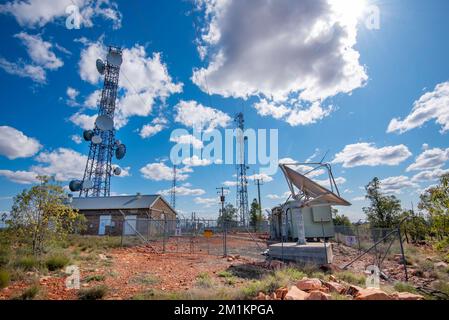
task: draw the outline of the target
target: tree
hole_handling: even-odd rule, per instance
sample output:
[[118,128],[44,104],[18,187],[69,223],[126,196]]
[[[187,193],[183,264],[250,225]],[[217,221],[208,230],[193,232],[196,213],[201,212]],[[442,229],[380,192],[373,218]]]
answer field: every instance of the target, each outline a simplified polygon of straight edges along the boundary
[[417,242],[425,240],[427,235],[429,234],[429,227],[428,223],[425,218],[422,214],[417,214],[412,210],[403,212],[403,218],[408,218],[404,222],[402,226],[403,231],[405,236],[406,236],[407,242],[411,241],[413,243],[417,243]]
[[348,227],[352,226],[352,224],[350,220],[347,216],[343,215],[339,215],[338,210],[336,209],[332,209],[333,218],[333,222],[335,226],[348,226]]
[[254,199],[252,203],[251,202],[250,217],[250,226],[254,228],[254,232],[257,232],[258,227],[263,220],[263,217],[261,213],[261,209],[257,199]]
[[402,213],[401,203],[399,199],[392,195],[384,195],[381,191],[381,184],[378,178],[374,178],[365,188],[367,193],[366,197],[372,204],[368,207],[364,207],[363,210],[366,215],[371,227],[378,228],[391,228],[396,227],[400,221],[400,217]]
[[220,214],[218,219],[217,222],[219,226],[223,226],[225,221],[226,221],[228,227],[233,225],[236,224],[237,216],[237,212],[238,210],[231,204],[227,204],[224,209],[224,213],[223,211],[222,213],[220,209]]
[[82,217],[68,205],[64,204],[65,192],[61,186],[53,184],[48,177],[38,176],[41,183],[33,187],[29,190],[25,190],[15,197],[11,212],[9,223],[10,227],[18,235],[20,239],[31,244],[33,254],[39,254],[43,252],[45,244],[52,240],[61,240],[68,234],[73,231]]
[[439,185],[438,185],[427,190],[421,195],[420,200],[419,209],[428,213],[429,215],[430,230],[442,243],[449,242],[449,173],[441,177]]

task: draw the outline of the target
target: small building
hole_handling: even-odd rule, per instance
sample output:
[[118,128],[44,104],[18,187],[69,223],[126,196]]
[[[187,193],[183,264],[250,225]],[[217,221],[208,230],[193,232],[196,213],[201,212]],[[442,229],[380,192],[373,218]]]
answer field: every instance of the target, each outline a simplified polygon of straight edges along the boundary
[[81,198],[72,198],[71,206],[85,216],[88,222],[85,233],[89,235],[124,235],[147,234],[151,226],[161,225],[162,221],[169,222],[169,228],[176,225],[177,213],[161,195],[136,195],[132,196],[125,196],[103,197]]

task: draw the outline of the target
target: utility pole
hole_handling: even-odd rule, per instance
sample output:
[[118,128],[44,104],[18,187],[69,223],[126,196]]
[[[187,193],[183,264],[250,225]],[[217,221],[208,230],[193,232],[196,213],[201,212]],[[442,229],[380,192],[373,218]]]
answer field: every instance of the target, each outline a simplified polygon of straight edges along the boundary
[[175,164],[173,167],[172,190],[171,188],[170,192],[170,204],[174,210],[175,208],[176,210],[176,196],[177,178],[177,167]]
[[261,199],[260,186],[264,184],[263,179],[259,178],[258,178],[254,180],[256,181],[255,182],[257,186],[258,192],[258,198],[259,210],[261,216],[262,214],[262,208]]
[[225,190],[229,190],[230,189],[225,187],[221,187],[219,188],[215,188],[219,191],[217,192],[220,196],[221,208],[221,214],[223,226],[223,253],[224,257],[227,257],[227,218],[225,214]]

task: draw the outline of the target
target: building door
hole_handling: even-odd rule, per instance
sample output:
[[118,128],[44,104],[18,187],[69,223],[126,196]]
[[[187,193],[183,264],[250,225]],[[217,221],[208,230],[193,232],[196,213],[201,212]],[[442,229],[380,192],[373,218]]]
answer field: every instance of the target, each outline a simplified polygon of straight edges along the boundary
[[124,235],[134,235],[136,234],[137,222],[137,216],[135,215],[130,215],[125,217],[124,231]]
[[110,226],[112,223],[112,216],[110,215],[102,215],[100,216],[99,229],[98,234],[101,235],[105,235],[106,231],[106,226]]

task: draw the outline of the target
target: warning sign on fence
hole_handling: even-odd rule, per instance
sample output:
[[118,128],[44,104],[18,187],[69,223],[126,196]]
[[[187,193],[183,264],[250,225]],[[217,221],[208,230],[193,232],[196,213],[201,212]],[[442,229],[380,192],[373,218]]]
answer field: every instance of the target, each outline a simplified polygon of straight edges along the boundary
[[351,247],[356,245],[357,243],[357,238],[354,236],[346,236],[345,238],[345,242],[347,246],[351,246]]
[[213,235],[213,231],[211,230],[204,230],[204,233],[203,234],[205,238],[211,238]]
[[175,236],[177,237],[181,237],[182,235],[182,233],[181,228],[176,228],[175,231]]

